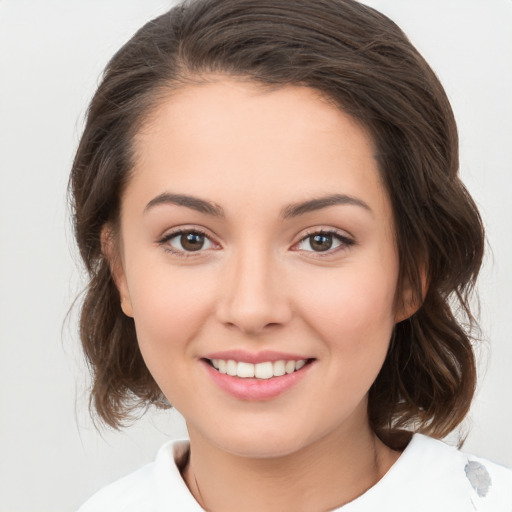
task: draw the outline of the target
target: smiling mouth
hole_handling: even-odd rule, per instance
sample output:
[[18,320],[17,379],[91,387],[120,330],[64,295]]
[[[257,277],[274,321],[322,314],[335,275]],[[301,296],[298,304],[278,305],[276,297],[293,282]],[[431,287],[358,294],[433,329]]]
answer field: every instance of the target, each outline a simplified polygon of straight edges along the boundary
[[203,359],[220,373],[235,377],[246,379],[254,378],[264,380],[282,376],[294,373],[311,363],[314,359],[284,360],[260,362],[255,364],[241,361],[217,359],[207,359]]

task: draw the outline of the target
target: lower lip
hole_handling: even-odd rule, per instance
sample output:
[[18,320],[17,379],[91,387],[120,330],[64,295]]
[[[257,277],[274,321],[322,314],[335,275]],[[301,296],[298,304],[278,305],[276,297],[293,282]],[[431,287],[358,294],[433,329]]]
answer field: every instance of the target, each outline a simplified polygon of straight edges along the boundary
[[299,370],[292,373],[277,377],[273,377],[269,379],[245,378],[241,378],[220,373],[207,362],[202,360],[202,362],[213,381],[224,391],[238,399],[249,401],[260,401],[269,400],[278,396],[287,391],[295,385],[307,374],[313,363],[308,363]]

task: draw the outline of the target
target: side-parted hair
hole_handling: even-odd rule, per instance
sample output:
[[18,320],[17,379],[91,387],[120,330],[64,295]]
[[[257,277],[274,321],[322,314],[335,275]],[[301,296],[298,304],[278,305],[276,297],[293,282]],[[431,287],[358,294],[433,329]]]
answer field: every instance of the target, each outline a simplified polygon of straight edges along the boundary
[[471,332],[474,322],[468,303],[483,257],[484,232],[479,212],[458,176],[458,137],[454,117],[447,96],[433,71],[395,23],[380,13],[353,0],[189,0],[146,24],[111,59],[90,105],[85,127],[71,171],[70,190],[76,239],[90,278],[80,316],[80,336],[93,379],[90,404],[104,423],[119,429],[136,409],[150,405],[169,406],[144,363],[137,342],[133,319],[124,315],[108,261],[102,252],[101,233],[105,225],[118,226],[121,198],[134,164],[133,140],[139,129],[164,99],[187,84],[208,83],[221,75],[254,82],[271,89],[291,85],[315,88],[336,107],[354,117],[372,136],[381,175],[392,204],[400,267],[397,300],[409,291],[409,300],[421,305],[413,317],[396,324],[386,359],[369,393],[369,418],[376,433],[391,446],[399,444],[400,432],[407,429],[441,438],[456,428],[466,416],[475,390],[476,374]]

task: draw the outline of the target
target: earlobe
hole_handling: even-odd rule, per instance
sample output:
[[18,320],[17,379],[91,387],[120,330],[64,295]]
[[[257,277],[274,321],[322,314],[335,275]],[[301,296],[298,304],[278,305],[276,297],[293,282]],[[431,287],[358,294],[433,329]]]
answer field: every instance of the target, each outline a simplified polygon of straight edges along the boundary
[[404,293],[403,298],[398,305],[395,315],[395,323],[399,323],[409,318],[418,310],[421,305],[417,300],[413,300],[412,295],[408,293]]
[[121,300],[121,308],[123,312],[126,316],[134,318],[132,305],[130,299],[126,297],[122,297]]
[[428,288],[428,284],[426,275],[426,271],[422,268],[420,271],[421,291],[417,289],[408,282],[404,284],[402,292],[397,303],[395,318],[395,323],[401,322],[409,318],[415,314],[421,306],[427,293]]
[[124,269],[121,256],[114,232],[114,231],[110,225],[106,225],[102,227],[101,236],[101,243],[102,253],[109,265],[111,274],[120,296],[120,303],[122,311],[126,316],[133,317],[133,310]]

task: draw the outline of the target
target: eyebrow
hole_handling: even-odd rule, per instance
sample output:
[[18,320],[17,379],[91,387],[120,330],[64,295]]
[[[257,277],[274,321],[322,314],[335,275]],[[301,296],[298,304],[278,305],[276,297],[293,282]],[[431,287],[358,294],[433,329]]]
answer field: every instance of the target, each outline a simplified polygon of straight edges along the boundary
[[172,204],[189,208],[205,214],[217,217],[226,217],[222,207],[213,202],[208,201],[192,196],[183,194],[163,193],[152,199],[145,207],[144,212],[146,212],[157,205]]
[[351,196],[343,194],[333,194],[289,205],[283,209],[281,214],[283,218],[291,218],[328,207],[338,205],[348,205],[361,207],[371,213],[373,213],[369,205],[361,199]]
[[[281,217],[284,219],[296,217],[308,213],[329,207],[339,205],[346,205],[357,206],[373,213],[368,204],[359,198],[343,194],[333,194],[301,202],[294,203],[287,206],[281,210]],[[197,211],[201,213],[217,217],[225,217],[225,213],[222,207],[216,203],[199,198],[191,195],[170,193],[166,192],[159,195],[152,199],[146,206],[144,210],[145,213],[152,208],[159,205],[171,204],[186,207]]]

